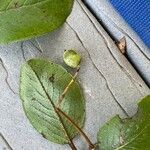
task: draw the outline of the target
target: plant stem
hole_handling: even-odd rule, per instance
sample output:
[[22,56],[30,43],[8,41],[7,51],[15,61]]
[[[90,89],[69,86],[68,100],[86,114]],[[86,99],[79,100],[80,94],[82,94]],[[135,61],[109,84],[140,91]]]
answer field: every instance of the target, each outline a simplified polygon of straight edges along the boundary
[[[89,145],[89,150],[95,150],[95,146],[90,140],[88,137],[78,125],[74,122],[73,121],[67,114],[60,109],[60,106],[69,89],[73,83],[74,83],[77,76],[79,72],[80,67],[78,67],[73,77],[72,78],[72,79],[64,90],[60,97],[59,98],[58,103],[56,109],[57,112],[62,114],[67,120],[68,122],[72,124],[77,131],[83,136]],[[69,143],[69,144],[72,149],[72,150],[76,150],[76,148],[73,142],[71,143]],[[71,139],[70,142],[72,141]]]
[[72,124],[77,131],[83,136],[89,145],[89,150],[94,150],[95,149],[95,145],[92,143],[88,137],[79,126],[75,123],[73,121],[68,115],[58,108],[57,107],[57,111],[62,114],[66,119],[67,117],[68,122]]
[[77,150],[77,149],[71,139],[71,143],[70,141],[69,146],[70,146],[72,150]]
[[60,106],[69,89],[73,83],[74,83],[77,76],[79,72],[80,67],[78,68],[77,69],[74,75],[69,83],[66,87],[63,92],[60,96],[58,101],[57,108],[60,108]]
[[55,106],[55,111],[57,114],[60,120],[65,131],[67,138],[68,136],[69,143],[68,143],[72,150],[77,150],[77,149],[72,140],[69,136],[69,135],[64,124],[61,116],[57,108]]

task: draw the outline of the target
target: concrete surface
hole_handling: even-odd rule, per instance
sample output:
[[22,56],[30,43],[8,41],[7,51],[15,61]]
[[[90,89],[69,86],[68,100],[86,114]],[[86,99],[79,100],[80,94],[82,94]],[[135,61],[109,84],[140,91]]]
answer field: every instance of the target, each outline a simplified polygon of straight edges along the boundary
[[[31,125],[24,114],[19,95],[19,84],[20,66],[27,60],[34,58],[45,58],[50,59],[57,63],[61,64],[66,67],[63,62],[62,57],[63,51],[66,49],[76,49],[83,57],[80,73],[78,79],[82,86],[84,91],[86,102],[86,120],[84,130],[93,142],[96,143],[96,135],[99,128],[101,126],[109,119],[116,114],[118,114],[123,117],[131,116],[136,112],[137,108],[136,102],[141,98],[150,93],[150,90],[131,65],[127,60],[120,52],[112,40],[101,26],[83,4],[80,0],[76,0],[71,14],[62,28],[54,32],[38,38],[27,41],[15,43],[13,44],[0,46],[0,92],[0,133],[4,140],[0,140],[2,149],[9,145],[6,149],[21,150],[68,150],[70,149],[68,145],[61,146],[48,141],[41,136]],[[87,150],[86,143],[78,135],[74,140],[78,150]]]
[[143,42],[139,37],[130,27],[117,12],[110,3],[109,0],[83,0],[91,9],[92,11],[97,17],[101,25],[102,23],[103,25],[112,37],[117,41],[121,39],[122,37],[126,37],[127,43],[127,55],[129,59],[145,81],[150,88],[150,50]]

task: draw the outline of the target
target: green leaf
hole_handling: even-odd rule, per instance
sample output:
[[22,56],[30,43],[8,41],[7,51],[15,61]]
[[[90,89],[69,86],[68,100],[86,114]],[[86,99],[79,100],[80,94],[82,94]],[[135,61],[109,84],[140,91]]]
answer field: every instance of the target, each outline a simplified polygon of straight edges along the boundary
[[13,41],[17,41],[31,38],[54,30],[64,23],[67,17],[70,13],[72,8],[73,2],[73,0],[0,0],[0,43],[8,43]]
[[[58,103],[60,95],[61,95],[68,84],[71,81],[72,77],[65,69],[58,65],[48,61],[40,59],[32,59],[22,66],[21,73],[20,90],[20,94],[25,112],[27,117],[30,121],[34,128],[40,133],[47,139],[53,142],[61,144],[69,143],[69,139],[71,139],[78,133],[74,128],[63,115],[58,114],[58,113],[55,109]],[[82,91],[78,83],[74,82],[68,91],[63,101],[60,106],[60,109],[72,119],[79,127],[83,127],[85,115],[85,104]]]
[[107,123],[102,127],[98,133],[98,138],[99,146],[101,150],[150,150],[150,95],[149,95],[142,99],[142,101],[138,104],[139,108],[137,114],[131,118],[127,119],[122,119],[118,116],[117,116],[113,118]]

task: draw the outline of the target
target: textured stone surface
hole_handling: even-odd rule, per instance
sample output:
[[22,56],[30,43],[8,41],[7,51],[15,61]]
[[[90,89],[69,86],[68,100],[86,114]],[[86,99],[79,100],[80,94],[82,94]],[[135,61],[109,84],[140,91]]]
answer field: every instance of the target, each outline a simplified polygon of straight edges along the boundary
[[[150,92],[150,90],[127,60],[119,51],[116,46],[101,26],[89,12],[80,0],[76,0],[71,14],[62,28],[54,32],[38,38],[23,42],[20,42],[8,45],[1,45],[0,48],[0,98],[0,132],[14,150],[57,150],[61,149],[67,150],[71,149],[66,145],[62,146],[57,144],[52,143],[44,139],[40,134],[35,131],[27,119],[23,111],[20,99],[19,98],[19,81],[20,67],[25,61],[35,57],[40,58],[50,59],[57,63],[61,64],[66,67],[63,62],[62,57],[63,51],[66,49],[76,49],[83,57],[80,73],[78,79],[82,86],[85,94],[86,102],[86,112],[87,112],[85,125],[84,129],[95,144],[96,140],[96,134],[100,126],[110,118],[116,114],[126,117],[135,113],[137,105],[136,104],[137,100],[143,97]],[[77,136],[74,140],[79,150],[86,150],[86,143]]]
[[103,24],[109,33],[113,36],[116,41],[121,39],[122,37],[126,37],[127,43],[127,53],[128,57],[133,64],[146,82],[150,87],[150,49],[146,46],[145,45],[138,36],[129,26],[123,19],[115,10],[111,5],[109,1],[105,0],[84,0],[95,14],[99,20],[101,24]]
[[9,144],[5,138],[4,138],[2,134],[0,134],[0,150],[12,150]]

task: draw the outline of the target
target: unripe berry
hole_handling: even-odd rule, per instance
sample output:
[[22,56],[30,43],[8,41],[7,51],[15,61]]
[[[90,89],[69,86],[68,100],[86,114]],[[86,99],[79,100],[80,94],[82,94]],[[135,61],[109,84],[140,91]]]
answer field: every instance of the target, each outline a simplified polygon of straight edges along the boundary
[[64,61],[68,66],[72,68],[76,68],[79,67],[81,61],[81,57],[76,51],[72,50],[66,50],[64,53],[63,57]]

